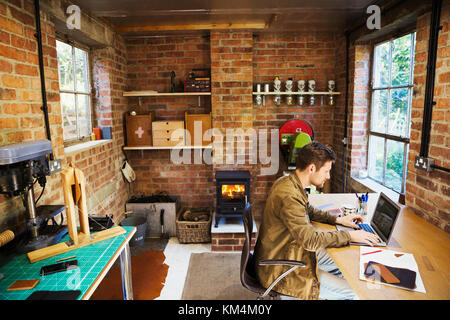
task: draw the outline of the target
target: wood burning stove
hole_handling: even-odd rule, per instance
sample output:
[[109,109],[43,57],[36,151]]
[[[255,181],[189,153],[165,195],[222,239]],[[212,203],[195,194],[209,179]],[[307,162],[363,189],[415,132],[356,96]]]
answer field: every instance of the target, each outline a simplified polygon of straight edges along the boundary
[[250,202],[250,181],[251,177],[249,171],[245,170],[234,170],[228,171],[224,170],[222,171],[216,171],[215,177],[216,181],[216,195],[217,199],[216,204],[215,223],[215,227],[217,227],[219,222],[222,217],[226,218],[229,217],[242,217],[246,202]]

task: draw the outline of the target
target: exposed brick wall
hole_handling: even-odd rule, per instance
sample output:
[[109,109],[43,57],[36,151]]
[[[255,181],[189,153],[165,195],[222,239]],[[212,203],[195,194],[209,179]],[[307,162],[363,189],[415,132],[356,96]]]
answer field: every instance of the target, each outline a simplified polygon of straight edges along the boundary
[[370,65],[371,45],[357,45],[352,48],[353,54],[352,66],[353,80],[351,86],[352,95],[350,96],[349,103],[351,106],[348,119],[349,129],[349,138],[348,143],[350,162],[350,168],[346,168],[351,175],[357,175],[359,170],[366,169],[367,159],[367,140],[369,125],[369,104],[370,96],[369,92],[370,70]]
[[[419,215],[440,228],[449,232],[449,214],[450,202],[449,183],[450,179],[448,173],[436,170],[430,173],[419,171],[414,168],[414,157],[420,153],[427,61],[430,19],[431,13],[428,12],[418,18],[416,26],[416,37],[414,83],[414,93],[412,102],[410,147],[408,158],[408,170],[405,195],[406,205]],[[364,168],[367,161],[367,130],[369,122],[367,105],[370,98],[368,88],[368,76],[371,48],[367,45],[356,45],[352,42],[350,47],[349,94],[349,123],[348,131],[349,143],[346,150],[345,168],[346,182],[346,192],[365,192],[370,190],[351,178],[360,168]],[[439,34],[435,84],[435,93],[434,100],[437,104],[433,107],[431,137],[429,155],[438,165],[449,168],[450,157],[449,150],[450,140],[449,133],[449,105],[450,83],[449,54],[450,50],[449,41],[449,13],[450,1],[443,1],[440,23],[443,27]],[[335,143],[341,142],[343,135],[343,117],[345,96],[342,96],[342,103],[338,103],[335,113],[336,122],[334,139]],[[345,86],[345,42],[345,37],[338,44],[337,57],[336,61],[339,78]],[[335,176],[333,191],[342,192],[342,185],[341,172],[337,173],[341,168],[342,151],[338,149],[338,160],[334,168]]]
[[251,32],[223,31],[211,31],[211,65],[212,77],[211,81],[213,127],[216,131],[214,139],[214,157],[213,168],[214,174],[219,170],[248,170],[251,176],[250,200],[253,204],[255,200],[255,189],[256,177],[258,173],[256,164],[250,163],[249,157],[251,144],[245,136],[254,129],[253,120],[252,84],[253,78],[252,60],[253,56],[253,36]]
[[[431,13],[420,16],[417,22],[414,80],[414,93],[411,117],[411,132],[406,190],[406,205],[419,215],[444,230],[450,233],[450,174],[437,170],[430,173],[414,169],[414,159],[420,152],[425,91],[430,19]],[[450,1],[443,1],[440,24],[442,28],[439,33],[435,80],[434,99],[436,103],[433,108],[430,138],[429,157],[435,160],[435,164],[446,168],[450,168],[450,132],[449,128],[450,118],[450,16]]]
[[[70,161],[82,169],[87,179],[87,188],[90,196],[88,203],[89,214],[98,215],[113,213],[116,217],[124,211],[124,204],[128,196],[128,189],[120,171],[121,164],[124,157],[120,148],[123,144],[123,127],[122,116],[128,106],[123,94],[125,88],[126,68],[126,49],[123,39],[118,35],[114,40],[114,47],[90,52],[94,56],[103,59],[108,67],[102,75],[108,75],[109,79],[108,98],[111,102],[109,106],[107,123],[102,122],[104,118],[100,117],[99,125],[112,126],[113,140],[106,144],[66,155],[64,149],[63,134],[59,96],[59,86],[55,34],[55,28],[49,15],[41,10],[41,22],[46,85],[53,150],[56,159],[61,159],[64,168]],[[38,59],[33,1],[29,0],[10,1],[0,2],[0,80],[0,145],[46,138],[43,113],[41,109],[42,103]],[[0,214],[0,230],[20,225],[23,220],[24,208],[20,197],[9,198],[0,194],[0,213],[7,212],[7,215]],[[47,177],[46,189],[38,204],[64,204],[60,174]],[[35,196],[40,194],[42,188],[35,186]],[[105,99],[101,102],[102,106],[107,104]]]
[[[37,47],[37,42],[34,36],[35,30],[34,8],[32,1],[1,1],[0,6],[0,70],[0,145],[6,145],[20,142],[46,138],[44,116],[41,109],[42,103]],[[59,99],[59,89],[54,26],[48,15],[42,12],[41,17],[42,38],[43,50],[45,56],[44,63],[51,135],[53,151],[56,158],[62,158],[64,154]],[[6,225],[14,225],[23,218],[19,214],[24,210],[20,196],[10,199],[0,194],[0,212],[7,212],[7,215],[0,214],[0,231]],[[38,204],[56,203],[62,198],[61,185],[59,177],[48,177],[45,193]],[[35,195],[40,195],[41,187],[35,186]]]
[[[229,130],[242,129],[245,133],[249,128],[253,128],[253,118],[252,114],[253,110],[252,97],[252,50],[253,42],[252,33],[248,32],[212,31],[211,37],[212,105],[213,127],[219,131],[224,137],[223,141],[215,140],[214,148],[223,147],[223,154],[215,153],[214,169],[238,168],[251,170],[251,166],[247,162],[242,164],[238,164],[237,157],[238,152],[237,137]],[[226,141],[231,141],[235,139],[232,150],[226,147]],[[249,151],[246,147],[245,154]]]
[[[310,34],[282,33],[264,33],[254,36],[253,53],[253,84],[260,83],[264,89],[263,83],[270,83],[270,91],[273,91],[273,80],[277,75],[282,82],[282,91],[285,91],[285,81],[292,77],[294,82],[293,91],[297,91],[297,80],[316,80],[316,91],[326,91],[327,80],[336,80],[336,42],[334,33],[311,32]],[[297,96],[294,96],[294,105],[287,106],[284,97],[279,107],[273,102],[273,96],[266,96],[265,106],[253,104],[253,126],[254,130],[267,129],[279,129],[288,120],[299,119],[307,121],[313,128],[315,141],[327,144],[334,145],[333,136],[334,129],[333,124],[335,106],[329,106],[327,98],[316,97],[314,106],[309,106],[309,99],[305,96],[305,103],[302,107],[297,104]],[[286,167],[285,160],[280,152],[279,160],[280,168],[276,176],[259,176],[255,174],[252,183],[253,191],[252,196],[255,219],[260,220],[267,196],[273,183],[277,177],[281,176]],[[343,83],[337,82],[337,90],[342,92],[344,88]],[[339,95],[335,100],[336,105],[344,101]],[[260,170],[261,164],[257,164]]]
[[[306,36],[287,34],[254,35],[249,32],[223,31],[212,31],[209,39],[199,37],[185,40],[175,37],[151,39],[131,39],[127,40],[128,62],[128,79],[127,86],[129,90],[140,90],[151,89],[163,92],[169,91],[171,70],[175,70],[178,80],[192,68],[211,66],[212,82],[211,106],[206,104],[204,108],[189,105],[189,98],[141,98],[142,106],[138,107],[138,98],[129,98],[129,109],[144,113],[153,110],[157,119],[183,120],[185,111],[204,112],[212,111],[213,126],[224,136],[224,140],[215,139],[216,145],[220,142],[224,153],[216,152],[216,158],[213,166],[201,165],[176,165],[170,164],[170,151],[159,151],[127,152],[138,178],[134,184],[134,194],[149,194],[167,190],[168,194],[181,195],[181,201],[189,205],[205,205],[205,201],[214,206],[215,185],[214,174],[217,170],[237,169],[249,170],[252,176],[252,190],[251,197],[256,220],[260,218],[270,186],[286,167],[283,157],[279,156],[280,168],[277,175],[264,176],[260,174],[263,165],[259,162],[255,164],[249,162],[250,142],[246,141],[244,150],[245,161],[238,163],[238,143],[235,137],[227,135],[227,130],[241,129],[244,134],[248,130],[279,129],[284,122],[291,119],[304,119],[310,122],[315,130],[316,140],[333,145],[333,107],[328,105],[325,98],[322,105],[319,97],[315,106],[275,106],[272,100],[268,97],[265,107],[257,107],[253,102],[253,83],[258,82],[272,82],[275,75],[280,76],[283,81],[290,77],[295,79],[316,80],[318,90],[324,91],[328,80],[335,78],[335,62],[336,40],[333,34],[316,33]],[[197,65],[192,65],[192,59],[186,60],[181,51],[187,56],[197,56]],[[226,141],[234,138],[233,150],[227,148]],[[210,47],[210,60],[206,59],[204,49]],[[270,136],[268,137],[268,152],[270,156]]]
[[[175,71],[175,82],[177,91],[183,91],[183,83],[190,71],[194,69],[210,67],[210,50],[209,37],[200,36],[186,37],[171,36],[166,37],[141,39],[128,39],[126,43],[127,47],[127,90],[155,90],[159,92],[170,92],[171,84],[171,71]],[[178,195],[181,203],[188,206],[213,206],[214,186],[212,179],[212,166],[207,164],[203,160],[202,164],[194,164],[194,152],[201,152],[188,150],[182,152],[191,152],[191,164],[175,164],[171,162],[171,151],[165,150],[154,150],[150,151],[127,151],[127,155],[135,172],[137,177],[133,185],[133,193],[149,195],[161,192],[166,192],[170,195]],[[143,114],[154,111],[156,120],[179,120],[184,121],[186,111],[190,113],[211,113],[211,99],[207,96],[201,97],[199,102],[198,97],[142,97],[140,107],[138,98],[128,97],[128,111],[134,110]]]
[[[211,251],[242,251],[245,240],[245,234],[237,232],[235,233],[211,233]],[[251,248],[249,249],[253,250],[256,242],[256,233],[253,233],[252,235]]]
[[336,99],[336,103],[334,107],[334,119],[332,144],[336,155],[336,160],[332,170],[332,183],[331,188],[332,192],[342,192],[342,174],[343,140],[344,136],[345,120],[345,105],[346,83],[346,41],[345,36],[337,36],[335,40],[336,44],[335,49],[335,64],[336,86],[337,90],[341,92],[339,99]]

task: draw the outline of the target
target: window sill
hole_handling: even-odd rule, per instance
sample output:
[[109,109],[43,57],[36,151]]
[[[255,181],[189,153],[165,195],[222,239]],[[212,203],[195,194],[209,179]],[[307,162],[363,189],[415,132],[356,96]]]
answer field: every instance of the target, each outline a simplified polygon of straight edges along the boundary
[[111,139],[103,139],[101,140],[90,141],[82,143],[81,143],[67,147],[64,150],[66,155],[75,153],[83,151],[90,148],[105,144],[112,141]]
[[399,194],[396,192],[380,184],[369,178],[361,179],[357,177],[350,177],[354,180],[375,192],[379,193],[382,192],[393,201],[397,203],[399,202]]

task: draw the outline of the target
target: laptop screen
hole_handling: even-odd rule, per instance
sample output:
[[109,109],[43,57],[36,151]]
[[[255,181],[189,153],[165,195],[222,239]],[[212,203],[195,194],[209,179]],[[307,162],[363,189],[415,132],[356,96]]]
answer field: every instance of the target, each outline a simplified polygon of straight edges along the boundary
[[381,193],[371,221],[371,224],[375,225],[378,230],[385,239],[389,239],[391,233],[395,223],[398,214],[400,210],[400,208],[389,200],[383,193]]

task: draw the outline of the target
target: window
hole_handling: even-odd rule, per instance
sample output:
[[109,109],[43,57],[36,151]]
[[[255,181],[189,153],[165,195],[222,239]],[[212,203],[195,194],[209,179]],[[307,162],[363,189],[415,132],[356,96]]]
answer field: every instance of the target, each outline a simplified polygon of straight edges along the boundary
[[374,47],[373,57],[371,89],[371,114],[369,135],[368,158],[368,173],[370,178],[399,193],[404,193],[406,180],[410,130],[410,117],[412,100],[413,82],[415,33],[411,33],[389,41],[378,44]]
[[91,110],[91,103],[88,59],[88,55],[87,51],[57,40],[56,43],[58,62],[59,81],[60,89],[60,99],[63,121],[63,133],[65,142],[70,141],[79,140],[90,136],[92,131]]

